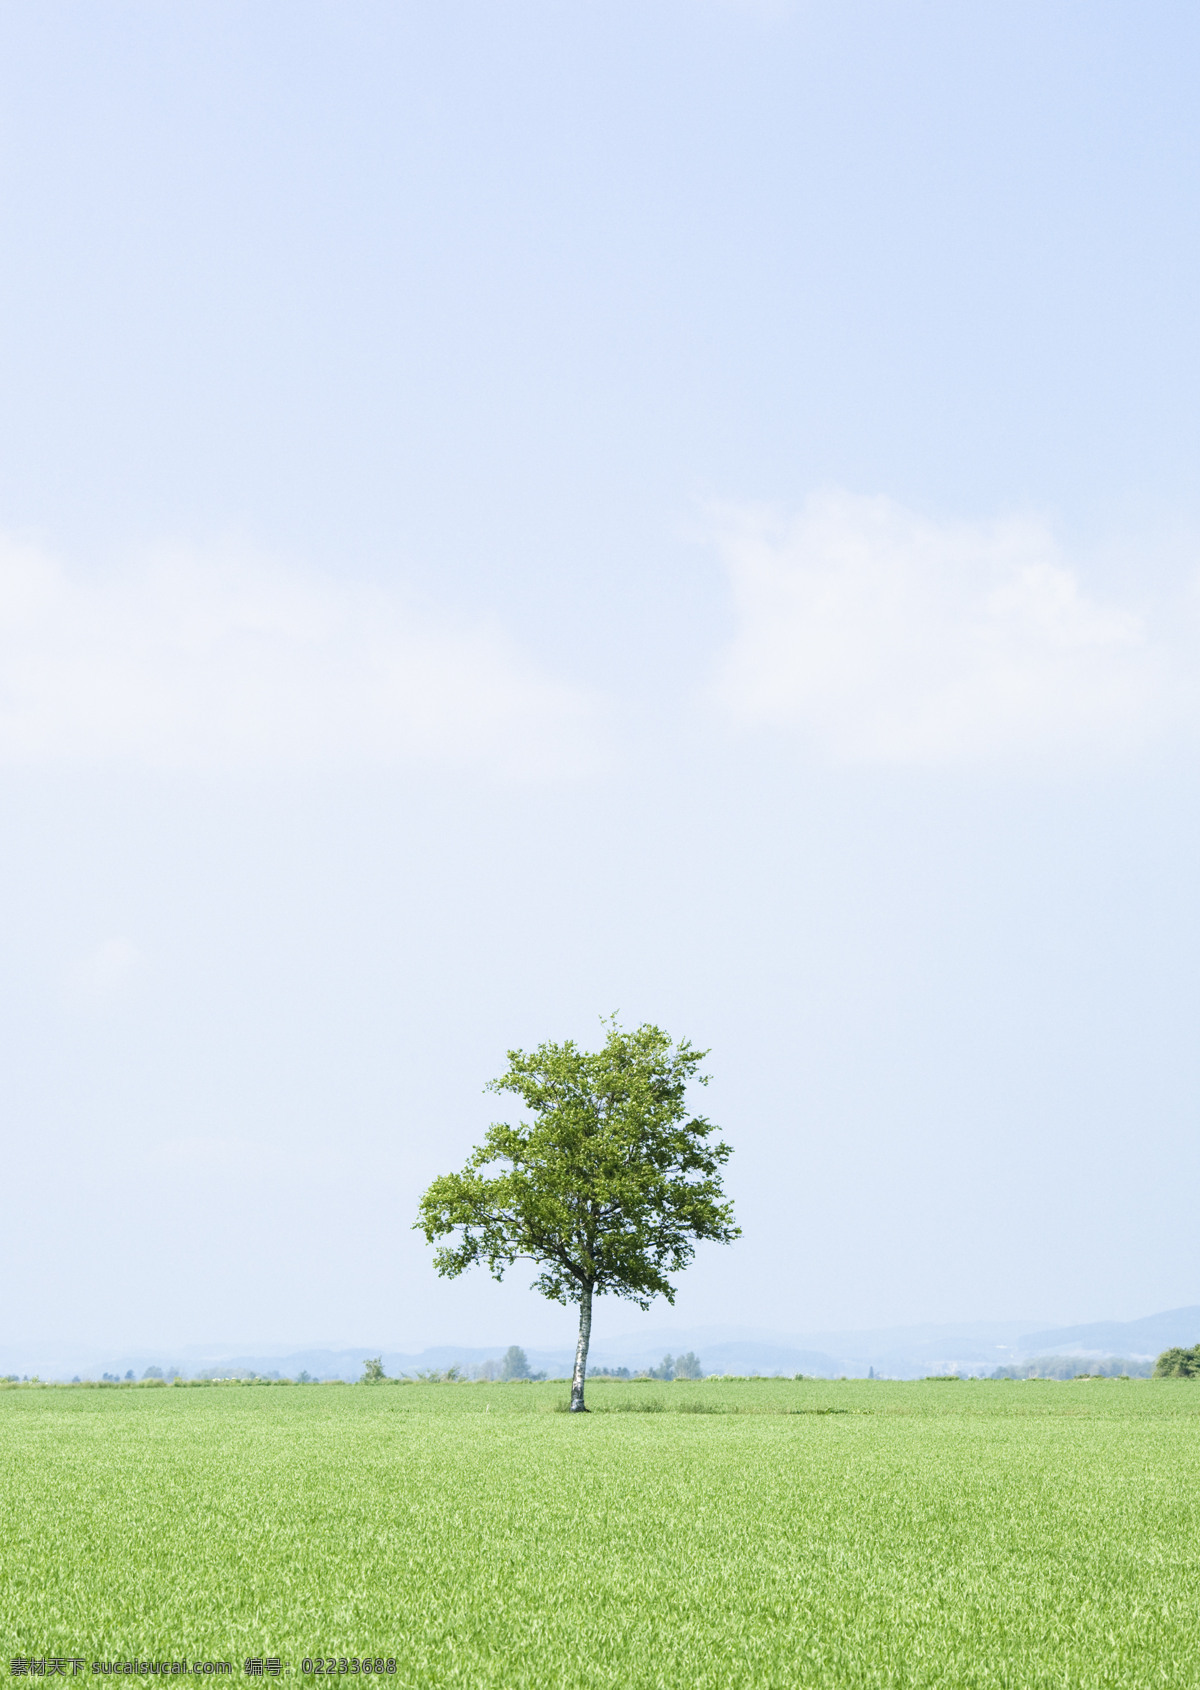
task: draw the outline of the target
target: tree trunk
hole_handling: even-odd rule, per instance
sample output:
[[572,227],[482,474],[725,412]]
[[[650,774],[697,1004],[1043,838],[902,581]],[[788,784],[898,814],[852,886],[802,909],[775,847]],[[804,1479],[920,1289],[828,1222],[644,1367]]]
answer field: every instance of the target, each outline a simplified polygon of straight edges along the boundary
[[570,1413],[587,1412],[584,1397],[584,1392],[588,1352],[590,1339],[593,1289],[589,1283],[582,1290],[580,1300],[580,1313],[577,1345],[574,1369],[571,1386]]

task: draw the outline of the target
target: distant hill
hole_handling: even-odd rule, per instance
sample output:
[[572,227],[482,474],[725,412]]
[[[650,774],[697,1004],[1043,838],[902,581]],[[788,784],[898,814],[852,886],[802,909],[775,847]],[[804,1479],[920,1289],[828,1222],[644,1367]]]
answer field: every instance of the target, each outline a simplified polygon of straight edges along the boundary
[[878,1375],[903,1379],[954,1371],[987,1372],[1022,1359],[1017,1337],[1029,1321],[963,1323],[849,1331],[825,1331],[794,1335],[731,1329],[665,1329],[617,1336],[594,1345],[598,1365],[619,1363],[637,1368],[659,1361],[665,1351],[695,1350],[706,1372],[810,1373],[831,1376],[865,1376],[872,1370]]
[[1192,1346],[1200,1341],[1200,1306],[1189,1306],[1125,1322],[1100,1322],[1071,1327],[1039,1331],[1023,1335],[1018,1342],[1022,1350],[1031,1354],[1035,1351],[1100,1355],[1125,1355],[1142,1358],[1156,1356],[1170,1346]]
[[950,1324],[808,1334],[796,1342],[828,1352],[837,1358],[836,1373],[853,1376],[866,1374],[870,1368],[887,1377],[908,1378],[959,1371],[986,1372],[1020,1359],[1019,1332],[1029,1322],[966,1322]]
[[[1063,1328],[1038,1328],[1031,1322],[971,1322],[862,1330],[787,1334],[726,1325],[699,1328],[647,1327],[593,1340],[591,1365],[640,1371],[659,1364],[665,1354],[696,1353],[705,1373],[845,1375],[908,1378],[959,1371],[980,1374],[1048,1358],[1152,1358],[1173,1345],[1189,1346],[1200,1341],[1200,1306],[1190,1306],[1124,1322],[1096,1322]],[[466,1369],[500,1359],[509,1343],[521,1341],[519,1331],[488,1347],[443,1344],[414,1353],[394,1350],[378,1341],[359,1345],[319,1344],[294,1349],[268,1345],[235,1353],[231,1347],[182,1346],[162,1351],[105,1349],[67,1343],[0,1343],[0,1372],[54,1379],[144,1372],[147,1366],[174,1367],[191,1376],[215,1368],[295,1378],[303,1371],[316,1378],[359,1379],[366,1356],[381,1355],[386,1373],[393,1377],[457,1365]],[[570,1375],[574,1348],[546,1349],[524,1344],[531,1368],[557,1378]]]
[[751,1374],[790,1374],[799,1373],[833,1376],[838,1370],[835,1358],[825,1353],[751,1340],[743,1340],[707,1345],[699,1358],[705,1373]]

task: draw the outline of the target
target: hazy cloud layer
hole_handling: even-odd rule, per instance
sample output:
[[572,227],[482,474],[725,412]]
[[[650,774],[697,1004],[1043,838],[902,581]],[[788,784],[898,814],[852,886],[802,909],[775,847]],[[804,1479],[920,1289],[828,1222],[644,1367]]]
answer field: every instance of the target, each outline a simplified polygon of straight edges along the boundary
[[755,512],[727,515],[721,536],[736,602],[737,632],[718,685],[722,700],[739,721],[794,729],[816,752],[838,760],[928,764],[1025,755],[1122,753],[1150,741],[1192,713],[1181,666],[1138,609],[1089,595],[1045,526],[1033,521],[938,524],[883,499],[835,494],[815,497],[787,524]]
[[0,762],[110,761],[162,768],[324,767],[409,761],[482,763],[506,772],[538,774],[569,769],[596,755],[596,714],[583,694],[542,674],[493,629],[436,626],[411,612],[398,595],[381,588],[307,575],[255,559],[175,557],[118,572],[73,572],[34,548],[0,544]]

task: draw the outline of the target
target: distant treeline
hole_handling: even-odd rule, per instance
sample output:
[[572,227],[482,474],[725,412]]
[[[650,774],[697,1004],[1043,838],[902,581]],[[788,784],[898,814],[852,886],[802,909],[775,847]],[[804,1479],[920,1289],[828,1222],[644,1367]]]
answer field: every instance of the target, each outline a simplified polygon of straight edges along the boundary
[[[162,1377],[133,1379],[77,1378],[70,1380],[43,1380],[38,1376],[0,1375],[0,1389],[34,1387],[64,1389],[130,1390],[225,1387],[275,1387],[344,1385],[368,1382],[396,1386],[424,1383],[489,1383],[485,1380],[471,1380],[452,1367],[443,1373],[431,1372],[417,1377],[403,1376],[371,1381],[350,1381],[339,1375],[318,1379],[303,1373],[295,1378],[246,1372],[187,1378],[179,1374],[169,1379]],[[516,1382],[529,1383],[544,1379],[546,1375],[535,1375],[529,1380]]]
[[632,1370],[626,1367],[594,1367],[589,1370],[589,1377],[627,1380],[642,1379],[651,1379],[668,1382],[674,1380],[698,1380],[704,1377],[700,1361],[694,1352],[690,1351],[674,1359],[668,1352],[657,1366],[639,1370]]
[[1018,1366],[997,1369],[990,1375],[994,1379],[1017,1378],[1067,1379],[1087,1377],[1176,1378],[1200,1378],[1200,1344],[1191,1348],[1173,1347],[1161,1353],[1152,1365],[1149,1361],[1115,1357],[1089,1358],[1054,1356],[1040,1357]]
[[75,1377],[71,1380],[43,1380],[38,1376],[0,1375],[0,1388],[49,1387],[59,1389],[140,1390],[159,1388],[195,1388],[225,1386],[292,1386],[300,1384],[343,1384],[348,1382],[339,1378],[320,1380],[249,1374],[213,1377],[201,1376],[189,1378],[176,1374],[170,1378],[157,1377],[134,1379],[110,1377],[97,1379]]
[[[138,1379],[130,1369],[123,1375],[105,1372],[99,1379],[76,1377],[54,1383],[113,1388],[216,1385],[221,1384],[264,1385],[296,1385],[348,1383],[343,1376],[329,1376],[319,1379],[304,1370],[293,1378],[274,1371],[260,1373],[248,1368],[210,1367],[189,1378],[177,1368],[148,1367]],[[455,1365],[391,1377],[385,1372],[381,1357],[366,1358],[359,1383],[371,1385],[425,1383],[447,1384],[470,1383],[531,1383],[547,1379],[546,1371],[534,1371],[523,1348],[512,1344],[502,1357],[469,1367]],[[675,1358],[668,1353],[658,1366],[636,1372],[624,1367],[592,1369],[594,1377],[631,1380],[698,1380],[704,1377],[699,1359],[692,1351]],[[0,1375],[0,1386],[51,1383],[36,1376]]]
[[990,1375],[993,1380],[1014,1379],[1052,1379],[1065,1380],[1088,1377],[1120,1377],[1145,1378],[1151,1375],[1152,1365],[1149,1361],[1115,1357],[1099,1358],[1083,1358],[1076,1356],[1051,1356],[1035,1358],[1027,1362],[995,1369]]
[[[1163,1352],[1154,1362],[1117,1357],[1090,1358],[1049,1354],[973,1377],[993,1380],[1067,1380],[1087,1378],[1200,1378],[1200,1344],[1190,1348],[1175,1347]],[[304,1370],[294,1377],[244,1368],[210,1367],[189,1378],[178,1369],[151,1366],[138,1377],[129,1369],[123,1376],[105,1372],[99,1379],[75,1377],[69,1381],[43,1381],[38,1375],[0,1375],[0,1387],[53,1384],[97,1388],[201,1387],[223,1385],[306,1385],[351,1383],[343,1376],[316,1377]],[[388,1377],[379,1357],[366,1359],[359,1383],[373,1385],[503,1383],[533,1383],[547,1379],[547,1373],[532,1369],[524,1350],[514,1344],[499,1358],[469,1367],[453,1366]],[[691,1351],[676,1358],[667,1353],[659,1365],[642,1369],[606,1366],[590,1369],[591,1378],[638,1383],[700,1380],[706,1377],[698,1357]],[[736,1379],[787,1378],[817,1380],[823,1376],[749,1374]],[[707,1375],[712,1383],[735,1379],[735,1375]],[[935,1377],[950,1379],[969,1377],[962,1373]]]

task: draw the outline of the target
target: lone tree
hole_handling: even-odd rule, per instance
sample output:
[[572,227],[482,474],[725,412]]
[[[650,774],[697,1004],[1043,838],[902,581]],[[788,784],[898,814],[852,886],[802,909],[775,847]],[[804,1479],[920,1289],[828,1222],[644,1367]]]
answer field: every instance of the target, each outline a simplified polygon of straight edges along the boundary
[[731,1153],[727,1143],[710,1141],[716,1129],[702,1116],[688,1116],[685,1093],[706,1054],[648,1024],[626,1033],[612,1018],[604,1023],[608,1034],[599,1052],[582,1051],[573,1041],[543,1044],[531,1053],[508,1051],[509,1069],[485,1089],[519,1096],[532,1118],[516,1125],[494,1123],[461,1172],[436,1178],[422,1198],[417,1226],[431,1243],[454,1233],[456,1240],[437,1249],[436,1272],[452,1278],[481,1261],[498,1281],[517,1259],[529,1259],[540,1268],[533,1285],[554,1301],[579,1304],[579,1329],[569,1409],[583,1413],[593,1296],[608,1294],[629,1299],[645,1310],[658,1294],[674,1303],[675,1289],[668,1279],[691,1263],[696,1240],[730,1243],[741,1234],[721,1185],[720,1169]]
[[526,1354],[521,1346],[511,1345],[502,1359],[500,1377],[503,1382],[530,1380],[533,1376]]

